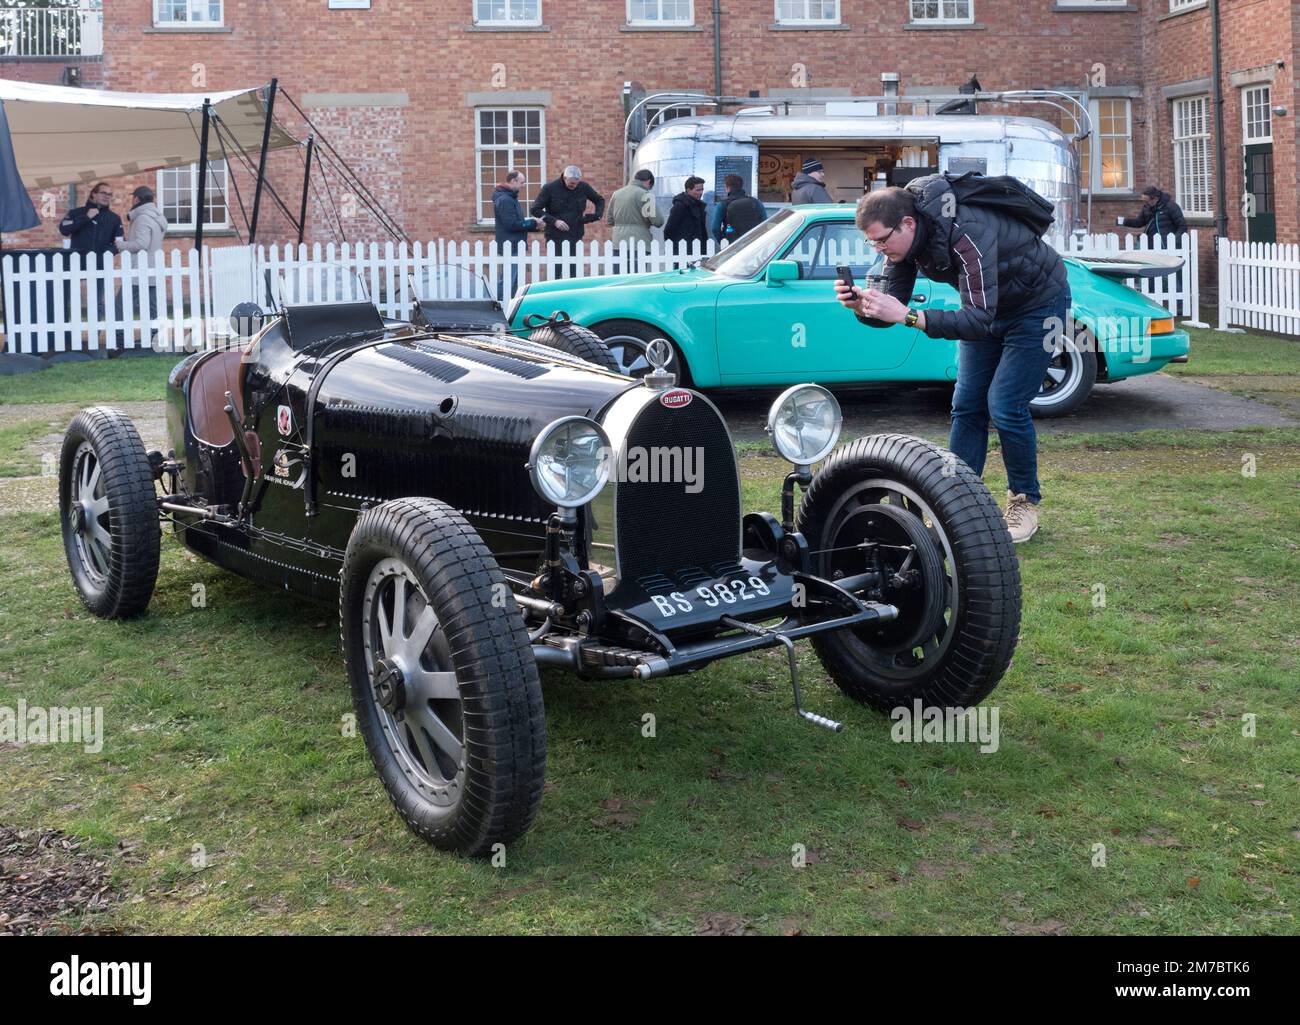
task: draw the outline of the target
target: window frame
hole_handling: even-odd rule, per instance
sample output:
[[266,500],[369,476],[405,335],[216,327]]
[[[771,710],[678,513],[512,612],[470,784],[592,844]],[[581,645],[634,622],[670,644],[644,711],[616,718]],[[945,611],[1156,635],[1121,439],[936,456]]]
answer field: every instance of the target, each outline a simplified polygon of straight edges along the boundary
[[[1171,100],[1170,114],[1171,120],[1171,138],[1174,162],[1174,183],[1175,199],[1188,217],[1214,217],[1214,184],[1211,146],[1212,134],[1210,118],[1211,102],[1208,93],[1196,96],[1181,97]],[[1203,148],[1204,171],[1205,175],[1204,209],[1194,200],[1202,197],[1190,195],[1183,190],[1185,147],[1189,143],[1200,143]],[[1179,111],[1181,106],[1194,103],[1202,104],[1201,121],[1203,132],[1193,135],[1179,136]]]
[[[660,127],[679,117],[692,117],[697,116],[697,110],[694,104],[675,102],[668,102],[647,104],[643,107],[648,131],[653,123],[654,128]],[[690,112],[654,121],[660,112],[672,109],[679,109]]]
[[1169,13],[1174,14],[1197,9],[1207,5],[1208,0],[1169,0]]
[[[805,27],[810,26],[838,25],[843,24],[842,18],[843,14],[841,0],[834,0],[835,10],[833,18],[781,18],[780,7],[783,0],[774,0],[774,21],[776,25]],[[795,2],[802,2],[806,13],[809,4],[815,2],[820,4],[821,0],[795,0]]]
[[[538,166],[538,181],[529,185],[540,188],[546,181],[546,107],[534,105],[516,106],[486,105],[474,108],[475,195],[476,199],[475,224],[482,226],[495,226],[495,216],[483,216],[484,190],[482,154],[485,150],[514,152],[520,150],[536,150],[539,155]],[[479,116],[484,113],[504,111],[508,113],[537,111],[539,115],[539,143],[518,145],[510,143],[504,145],[492,144],[485,146],[481,141],[482,126]],[[508,159],[506,167],[519,167],[518,163]],[[526,207],[534,196],[525,201],[521,196],[520,202]],[[491,209],[490,197],[487,208]]]
[[[695,5],[694,0],[686,0],[688,7],[688,15],[686,19],[633,19],[632,12],[632,7],[635,0],[626,0],[626,25],[634,27],[693,27],[695,23]],[[665,0],[655,0],[659,5],[660,13]]]
[[370,9],[372,5],[371,0],[328,0],[328,9],[335,10],[360,9]]
[[[198,193],[198,161],[191,164],[159,169],[155,176],[155,192],[157,207],[167,221],[167,234],[192,234],[197,231],[198,217],[197,205]],[[167,218],[167,208],[164,202],[164,175],[187,171],[190,173],[190,208],[192,212],[191,220],[186,223],[176,223]],[[204,221],[204,232],[229,230],[231,226],[228,197],[230,174],[228,163],[222,159],[210,160],[208,164],[209,179],[214,178],[214,172],[219,170],[224,177],[219,187],[214,189],[211,182],[205,198],[210,202],[211,196],[220,194],[226,217],[221,221]]]
[[[224,6],[225,0],[217,0],[219,7],[219,18],[215,20],[165,20],[160,17],[161,6],[164,0],[152,0],[152,23],[154,28],[186,28],[199,27],[203,28],[214,27],[225,27],[224,16]],[[192,12],[194,6],[199,5],[207,6],[210,0],[185,0],[187,14]]]
[[[526,3],[532,2],[536,4],[536,17],[528,19],[513,19],[508,17],[504,19],[480,20],[478,16],[479,4],[482,0],[471,0],[472,6],[472,21],[475,26],[488,27],[509,27],[513,28],[542,26],[543,22],[542,9],[542,0],[522,0]],[[505,0],[507,12],[509,11],[512,0]]]
[[[975,0],[908,0],[908,6],[909,24],[918,25],[967,25],[975,23]],[[967,3],[968,16],[953,18],[947,17],[942,13],[945,2],[960,3]],[[940,14],[934,17],[916,17],[916,7],[917,3],[938,3]]]
[[[1243,145],[1271,144],[1274,140],[1272,129],[1272,98],[1271,83],[1256,83],[1242,88],[1242,133]],[[1265,113],[1268,130],[1266,135],[1253,137],[1249,135],[1251,121],[1249,116],[1250,106],[1249,95],[1262,90],[1266,92],[1267,98],[1263,108]]]
[[[1131,97],[1104,97],[1089,97],[1089,117],[1093,130],[1089,137],[1089,180],[1085,191],[1098,196],[1117,193],[1122,194],[1133,193],[1135,186],[1133,143],[1133,122],[1132,101]],[[1110,102],[1121,102],[1125,105],[1126,119],[1126,133],[1121,135],[1108,134],[1105,138],[1125,138],[1127,143],[1126,162],[1127,172],[1125,185],[1113,187],[1102,186],[1102,140],[1100,106],[1103,101]]]

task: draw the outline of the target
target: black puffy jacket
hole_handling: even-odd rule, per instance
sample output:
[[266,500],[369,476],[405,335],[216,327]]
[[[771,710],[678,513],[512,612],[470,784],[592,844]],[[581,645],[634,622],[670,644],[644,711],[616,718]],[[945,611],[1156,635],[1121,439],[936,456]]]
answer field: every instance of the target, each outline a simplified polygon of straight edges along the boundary
[[[930,279],[957,287],[962,307],[957,310],[925,309],[925,333],[931,337],[976,341],[989,339],[992,320],[1046,304],[1068,289],[1067,269],[1059,253],[1025,224],[988,208],[958,204],[953,217],[944,217],[944,194],[952,191],[940,174],[914,180],[907,187],[917,201],[918,227],[913,246],[903,261],[886,265],[886,292],[907,306],[911,304],[918,270]],[[883,321],[858,317],[863,322],[875,327],[887,326]]]
[[1161,191],[1155,205],[1144,206],[1139,216],[1123,218],[1123,226],[1133,228],[1144,228],[1146,236],[1151,239],[1158,235],[1163,236],[1171,232],[1179,236],[1187,232],[1188,228],[1182,209],[1168,193]]
[[[548,240],[576,242],[584,237],[586,224],[599,221],[604,214],[606,200],[586,182],[580,180],[574,189],[568,189],[562,176],[544,185],[531,205],[530,212],[533,217],[544,221],[546,226],[545,236]],[[563,220],[569,227],[568,232],[563,232],[554,226],[557,220]],[[588,201],[596,208],[592,214],[586,212]]]

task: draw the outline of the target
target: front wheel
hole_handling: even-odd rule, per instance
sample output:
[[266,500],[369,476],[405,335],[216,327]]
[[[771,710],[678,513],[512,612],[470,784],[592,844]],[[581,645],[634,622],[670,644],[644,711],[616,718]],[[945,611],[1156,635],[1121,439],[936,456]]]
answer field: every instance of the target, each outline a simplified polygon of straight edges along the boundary
[[64,549],[74,584],[83,604],[97,616],[113,619],[133,618],[144,612],[152,596],[159,570],[161,535],[152,468],[138,432],[126,414],[113,408],[95,407],[76,414],[65,434],[60,461],[59,499]]
[[538,811],[544,780],[546,741],[542,692],[528,636],[504,575],[478,535],[461,515],[439,501],[412,498],[388,502],[361,513],[347,546],[340,590],[341,632],[358,723],[385,790],[411,830],[439,848],[477,857],[520,837]]
[[838,450],[816,475],[801,504],[798,526],[812,548],[813,573],[831,581],[875,572],[879,589],[866,596],[899,608],[897,620],[815,636],[812,643],[826,671],[847,696],[882,712],[920,700],[924,706],[963,707],[974,705],[992,691],[1010,663],[1019,631],[1021,591],[1018,563],[1005,520],[984,483],[957,457],[919,439],[897,434],[864,437]]

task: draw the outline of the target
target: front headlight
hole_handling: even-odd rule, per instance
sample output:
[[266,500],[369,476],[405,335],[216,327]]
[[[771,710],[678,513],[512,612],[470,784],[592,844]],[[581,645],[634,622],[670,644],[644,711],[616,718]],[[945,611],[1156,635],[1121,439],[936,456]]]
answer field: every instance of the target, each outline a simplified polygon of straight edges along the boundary
[[585,417],[569,416],[553,421],[537,436],[530,453],[528,467],[534,488],[545,500],[563,508],[574,508],[587,504],[602,490],[609,478],[612,460],[609,440],[601,425]]
[[792,387],[780,395],[771,407],[766,427],[778,452],[786,459],[798,466],[809,466],[827,456],[836,445],[842,425],[842,414],[837,401],[828,390],[812,383]]

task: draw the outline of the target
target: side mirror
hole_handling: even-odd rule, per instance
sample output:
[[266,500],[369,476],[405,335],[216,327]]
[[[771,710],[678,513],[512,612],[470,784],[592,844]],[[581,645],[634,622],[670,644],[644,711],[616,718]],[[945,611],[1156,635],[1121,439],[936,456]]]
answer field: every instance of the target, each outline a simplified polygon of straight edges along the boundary
[[783,282],[798,280],[800,276],[800,265],[794,260],[777,260],[769,263],[766,273],[766,282],[769,287],[779,287]]

